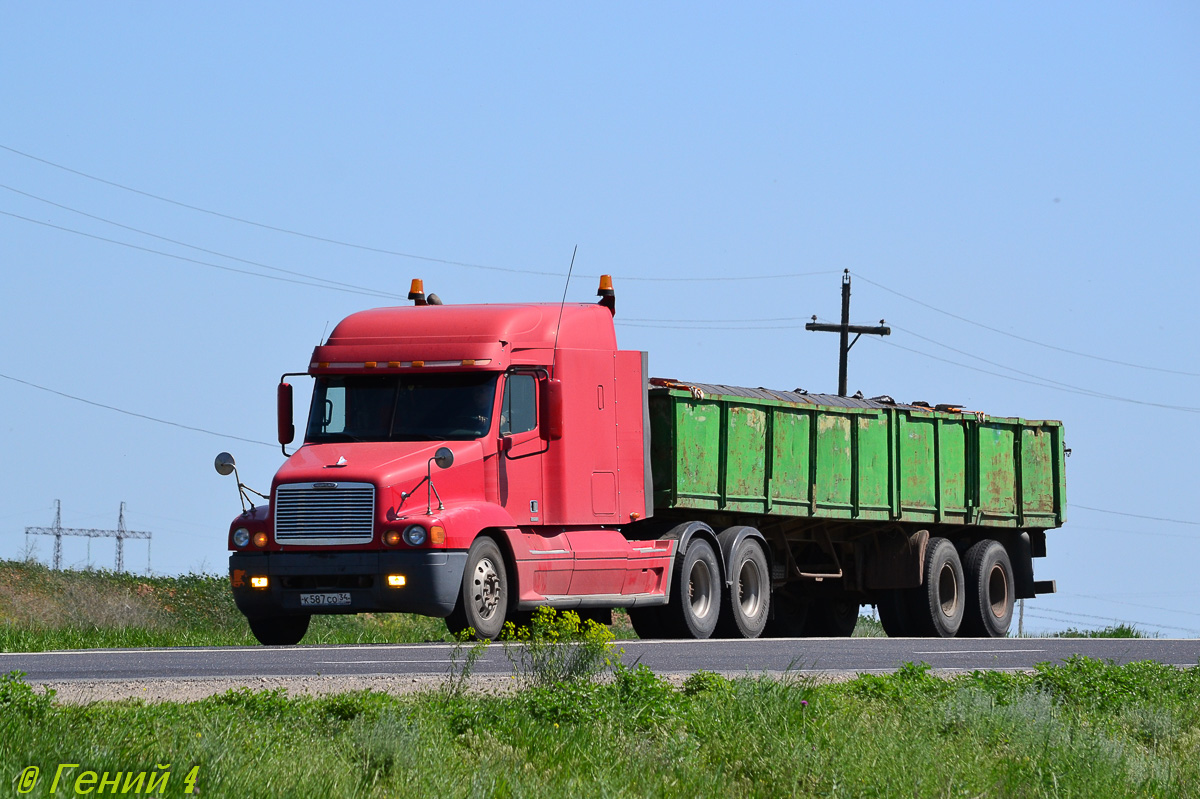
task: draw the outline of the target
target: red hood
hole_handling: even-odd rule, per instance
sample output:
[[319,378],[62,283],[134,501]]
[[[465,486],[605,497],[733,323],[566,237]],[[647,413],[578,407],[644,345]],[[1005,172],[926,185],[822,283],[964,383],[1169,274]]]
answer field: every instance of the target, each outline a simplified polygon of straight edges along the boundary
[[[304,445],[289,458],[276,473],[273,484],[305,482],[372,482],[381,492],[390,487],[408,492],[425,476],[428,467],[444,501],[447,497],[447,488],[453,487],[455,494],[465,499],[477,498],[482,492],[482,472],[483,444],[478,441],[422,441],[418,442],[354,442]],[[441,469],[428,463],[438,449],[445,446],[454,453],[454,464],[448,469]]]

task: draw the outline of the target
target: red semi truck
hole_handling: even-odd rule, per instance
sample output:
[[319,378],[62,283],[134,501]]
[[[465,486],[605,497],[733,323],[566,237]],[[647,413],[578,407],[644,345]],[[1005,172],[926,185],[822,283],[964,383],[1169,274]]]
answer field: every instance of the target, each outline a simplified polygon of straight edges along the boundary
[[[646,353],[617,349],[611,280],[604,277],[597,304],[432,305],[414,280],[412,306],[371,309],[345,318],[313,352],[306,373],[316,381],[302,446],[287,454],[294,432],[289,374],[278,386],[279,439],[287,459],[273,478],[268,504],[248,507],[228,528],[233,597],[263,644],[297,644],[315,613],[406,612],[446,618],[449,628],[495,639],[504,624],[545,605],[602,617],[623,607],[643,637],[850,635],[863,603],[877,604],[889,635],[1006,635],[1015,599],[1053,590],[1052,581],[1034,582],[1032,558],[1045,554],[1045,530],[1062,523],[1062,428],[1055,422],[992,424],[980,414],[826,396],[649,380]],[[921,469],[937,479],[931,505],[914,494]],[[217,471],[233,472],[233,458],[222,452]],[[934,447],[903,450],[928,433]],[[989,494],[997,475],[1007,475],[1008,488]],[[984,448],[995,438],[1007,467]],[[1042,471],[1049,486],[1029,482]]]

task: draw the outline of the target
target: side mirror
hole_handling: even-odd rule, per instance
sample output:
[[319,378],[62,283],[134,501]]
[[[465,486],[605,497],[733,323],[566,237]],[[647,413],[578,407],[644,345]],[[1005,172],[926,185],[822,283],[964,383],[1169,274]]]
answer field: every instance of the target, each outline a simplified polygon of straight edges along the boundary
[[233,456],[227,452],[221,452],[216,457],[214,463],[214,468],[219,475],[226,476],[234,472],[235,466],[235,462]]
[[545,381],[544,398],[543,406],[545,415],[543,426],[546,431],[548,440],[557,440],[562,438],[563,432],[563,409],[564,401],[562,384],[560,380],[550,379]]
[[281,382],[277,389],[277,411],[278,441],[284,447],[295,439],[295,429],[293,421],[293,389],[289,383]]
[[448,468],[453,464],[454,458],[453,452],[448,447],[440,447],[435,453],[433,460],[438,467],[442,469]]

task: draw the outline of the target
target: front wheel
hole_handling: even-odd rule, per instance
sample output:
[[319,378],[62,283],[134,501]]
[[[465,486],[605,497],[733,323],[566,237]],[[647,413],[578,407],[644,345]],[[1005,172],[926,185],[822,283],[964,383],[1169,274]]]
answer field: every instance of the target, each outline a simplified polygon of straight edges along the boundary
[[495,640],[501,633],[508,609],[508,583],[505,564],[498,545],[491,538],[477,538],[469,550],[460,593],[455,607],[445,622],[452,633],[459,634],[473,628],[475,637],[481,640]]
[[304,615],[259,617],[247,618],[252,634],[262,645],[277,646],[287,646],[297,644],[305,635],[309,626],[311,615]]

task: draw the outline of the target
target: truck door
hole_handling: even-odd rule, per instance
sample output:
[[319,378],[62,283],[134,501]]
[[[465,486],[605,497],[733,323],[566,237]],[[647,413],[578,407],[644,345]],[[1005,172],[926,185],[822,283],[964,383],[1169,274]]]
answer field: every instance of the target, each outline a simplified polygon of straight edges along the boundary
[[538,428],[538,378],[535,374],[518,372],[505,375],[500,411],[499,432],[500,436],[499,491],[501,503],[520,526],[541,525],[543,517],[542,456],[546,446]]

